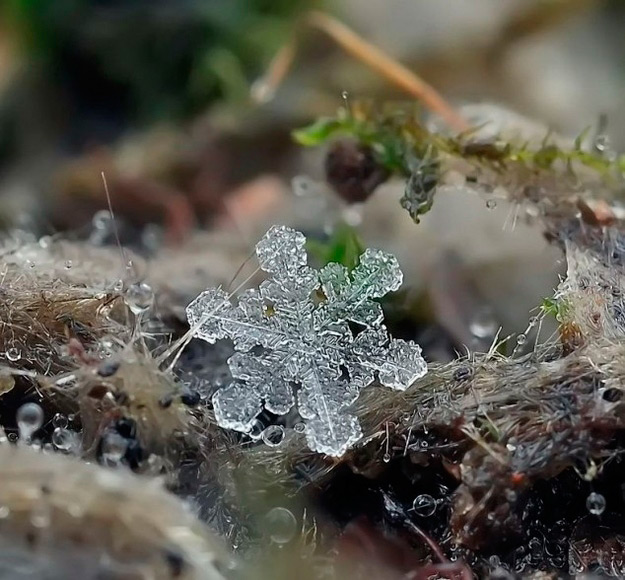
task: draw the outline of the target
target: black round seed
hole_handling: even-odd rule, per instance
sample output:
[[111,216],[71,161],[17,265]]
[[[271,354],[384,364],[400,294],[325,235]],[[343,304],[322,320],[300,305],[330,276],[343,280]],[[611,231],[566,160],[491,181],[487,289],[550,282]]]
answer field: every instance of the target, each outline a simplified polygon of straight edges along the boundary
[[108,377],[112,376],[119,370],[121,363],[118,361],[106,361],[100,365],[97,372],[99,376],[104,377]]
[[194,391],[185,391],[180,395],[180,399],[182,403],[188,406],[193,406],[197,405],[200,401],[200,396],[198,392]]
[[158,401],[160,407],[165,409],[166,408],[170,407],[173,401],[173,396],[170,394],[168,394],[164,396]]

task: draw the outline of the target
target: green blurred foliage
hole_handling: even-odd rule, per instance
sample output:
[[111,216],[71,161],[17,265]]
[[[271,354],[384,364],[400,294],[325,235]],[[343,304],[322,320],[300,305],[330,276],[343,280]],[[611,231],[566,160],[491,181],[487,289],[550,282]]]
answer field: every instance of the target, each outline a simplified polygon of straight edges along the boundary
[[370,148],[373,152],[377,163],[391,174],[409,178],[405,194],[401,201],[415,222],[432,208],[436,188],[434,183],[442,171],[455,160],[461,160],[475,169],[471,173],[478,175],[483,169],[501,175],[522,169],[525,174],[544,175],[551,178],[576,176],[576,166],[590,170],[609,187],[618,186],[620,177],[625,171],[625,155],[607,155],[587,145],[590,129],[585,130],[575,140],[571,148],[561,148],[550,141],[551,134],[547,133],[540,147],[532,147],[527,143],[508,142],[498,137],[485,141],[474,136],[479,127],[454,135],[431,132],[422,121],[421,116],[415,107],[389,104],[379,107],[367,102],[353,104],[348,108],[340,108],[335,117],[322,117],[306,127],[293,131],[293,140],[304,146],[319,146],[338,138],[347,137]]
[[344,223],[340,223],[335,228],[332,234],[327,240],[323,241],[312,239],[307,239],[307,249],[314,258],[318,261],[321,267],[331,262],[335,262],[343,265],[351,271],[359,262],[360,256],[363,252],[365,248],[355,229]]
[[261,73],[271,57],[285,40],[297,14],[311,6],[311,0],[3,0],[2,16],[9,22],[33,62],[55,82],[72,81],[79,84],[81,75],[93,83],[101,80],[103,90],[113,87],[128,100],[128,108],[141,120],[184,116],[197,112],[216,99],[240,100],[247,97],[251,80]]

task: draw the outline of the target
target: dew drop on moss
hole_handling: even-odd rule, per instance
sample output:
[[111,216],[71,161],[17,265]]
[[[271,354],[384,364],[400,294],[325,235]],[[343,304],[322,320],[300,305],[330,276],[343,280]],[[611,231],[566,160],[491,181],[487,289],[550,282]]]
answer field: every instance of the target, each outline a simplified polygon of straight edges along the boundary
[[420,494],[414,499],[413,504],[413,509],[416,514],[421,517],[428,517],[433,515],[436,509],[436,501],[431,495],[427,494]]
[[32,436],[41,426],[43,422],[44,416],[42,408],[37,403],[26,403],[17,409],[16,420],[20,439],[29,442]]
[[56,427],[53,432],[52,437],[52,442],[54,446],[58,449],[65,451],[69,451],[73,448],[74,440],[74,433],[66,428],[60,427]]
[[285,432],[283,427],[279,425],[269,425],[262,433],[262,439],[265,444],[271,447],[275,447],[279,446],[282,442],[284,438]]
[[144,283],[138,283],[130,286],[127,290],[125,296],[125,301],[129,309],[136,315],[141,314],[149,310],[153,303],[154,299],[154,293],[150,285]]
[[267,528],[267,532],[272,541],[278,544],[285,544],[292,540],[295,535],[297,528],[297,520],[291,511],[283,507],[275,507],[268,512],[264,518],[264,522]]
[[10,347],[6,352],[6,357],[8,361],[15,362],[21,359],[21,353],[19,349],[15,347]]
[[606,502],[605,498],[601,493],[591,492],[588,496],[586,500],[586,508],[591,514],[599,516],[603,513],[606,507]]

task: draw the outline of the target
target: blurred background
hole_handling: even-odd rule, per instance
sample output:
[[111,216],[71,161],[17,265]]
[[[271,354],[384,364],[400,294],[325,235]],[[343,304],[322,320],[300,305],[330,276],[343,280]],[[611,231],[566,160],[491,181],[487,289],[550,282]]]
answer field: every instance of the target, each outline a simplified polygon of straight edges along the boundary
[[[559,252],[545,243],[536,227],[514,218],[514,208],[502,203],[486,212],[484,200],[455,191],[443,194],[421,224],[415,225],[397,203],[404,184],[386,183],[354,214],[323,186],[323,152],[302,150],[293,143],[289,132],[320,115],[331,114],[347,99],[407,100],[405,95],[343,52],[329,38],[314,30],[297,29],[300,46],[293,68],[271,102],[259,106],[250,100],[250,87],[293,33],[298,18],[310,8],[327,11],[422,76],[457,107],[471,103],[493,103],[492,116],[503,106],[531,119],[544,131],[549,127],[572,138],[597,123],[600,113],[608,116],[607,132],[615,149],[625,146],[625,36],[625,4],[616,0],[330,0],[322,3],[306,0],[0,0],[0,219],[5,227],[18,227],[37,236],[66,236],[105,245],[115,241],[100,228],[107,202],[100,172],[106,173],[123,242],[148,257],[165,248],[198,248],[198,229],[238,239],[246,250],[224,256],[225,270],[235,271],[268,223],[289,223],[328,236],[339,218],[349,221],[364,244],[396,251],[418,300],[428,295],[427,303],[446,339],[437,334],[420,338],[431,358],[447,359],[462,345],[486,347],[500,325],[507,332],[520,332],[542,297],[551,295],[562,268]],[[197,251],[209,279],[219,268]]]

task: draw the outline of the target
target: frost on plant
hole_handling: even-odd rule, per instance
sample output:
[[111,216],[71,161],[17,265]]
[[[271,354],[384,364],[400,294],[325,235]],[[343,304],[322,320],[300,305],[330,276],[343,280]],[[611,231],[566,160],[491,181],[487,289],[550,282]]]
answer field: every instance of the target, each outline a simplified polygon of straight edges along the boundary
[[341,455],[361,437],[361,429],[355,416],[347,408],[358,398],[360,390],[377,380],[388,387],[401,391],[428,371],[418,344],[390,338],[384,325],[381,306],[376,300],[401,286],[402,273],[395,257],[382,251],[369,249],[361,255],[359,264],[351,271],[339,264],[330,263],[318,271],[308,266],[304,234],[287,227],[274,225],[255,247],[260,266],[269,276],[258,288],[243,292],[235,305],[222,288],[211,288],[200,294],[187,308],[187,316],[196,336],[211,343],[224,338],[232,339],[237,351],[228,361],[234,381],[214,394],[213,401],[216,419],[222,427],[247,432],[264,409],[277,415],[284,415],[295,406],[306,423],[307,443],[312,450],[336,456]]

